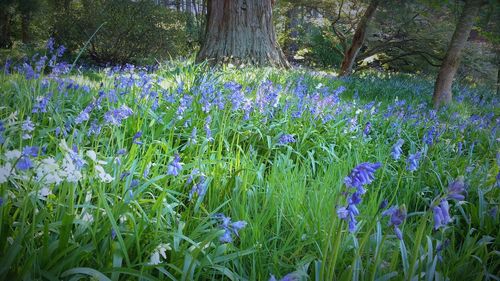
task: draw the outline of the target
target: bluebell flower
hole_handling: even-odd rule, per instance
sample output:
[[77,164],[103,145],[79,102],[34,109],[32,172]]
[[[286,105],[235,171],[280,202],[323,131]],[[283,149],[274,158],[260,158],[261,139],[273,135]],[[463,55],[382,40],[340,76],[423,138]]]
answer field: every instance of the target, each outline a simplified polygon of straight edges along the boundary
[[407,161],[407,170],[410,171],[416,171],[419,165],[419,161],[421,156],[421,152],[417,152],[417,153],[409,155]]
[[406,219],[407,213],[405,206],[403,205],[398,208],[398,206],[394,206],[383,212],[382,211],[382,216],[390,216],[389,226],[393,226],[396,235],[399,240],[402,240],[402,232],[399,227],[403,222]]
[[93,135],[98,136],[100,134],[102,127],[95,121],[97,120],[93,120],[87,133],[87,136],[89,136]]
[[374,174],[377,169],[381,167],[381,162],[374,163],[364,162],[355,167],[347,177],[345,177],[344,182],[346,186],[351,188],[355,188],[362,194],[366,193],[362,186],[372,183],[371,182],[375,179]]
[[291,272],[293,273],[289,273],[282,278],[278,280],[277,280],[275,276],[271,274],[270,279],[267,281],[299,281],[304,279],[302,275],[296,272]]
[[493,218],[496,218],[498,211],[498,206],[496,206],[492,207],[488,212],[488,215]]
[[394,160],[398,160],[400,157],[402,153],[402,145],[404,144],[404,140],[403,139],[399,139],[394,145],[392,148],[391,153],[391,155]]
[[26,156],[22,156],[18,161],[16,165],[16,168],[21,171],[25,171],[29,169],[33,168],[33,164],[30,158]]
[[122,149],[124,148],[120,149],[115,153],[118,155],[123,155],[127,153],[126,149]]
[[424,134],[423,138],[423,142],[430,146],[434,143],[435,139],[438,137],[438,133],[434,125]]
[[463,177],[461,177],[451,183],[448,187],[448,190],[447,199],[450,199],[460,201],[464,200],[466,191],[464,182]]
[[137,140],[142,136],[142,132],[140,131],[138,131],[133,137],[133,143],[140,145],[144,144],[143,143],[143,142]]
[[191,132],[190,136],[188,140],[188,145],[196,144],[197,140],[196,141],[197,132],[197,128],[195,127],[194,126]]
[[212,119],[210,115],[206,118],[205,122],[204,127],[206,134],[206,139],[211,142],[211,141],[215,140],[212,138],[212,134],[211,131],[210,126]]
[[105,122],[112,125],[120,125],[122,121],[123,120],[129,117],[133,114],[133,112],[130,108],[125,105],[120,106],[122,107],[116,109],[112,109],[105,113],[104,118]]
[[54,49],[54,43],[55,41],[53,37],[50,37],[47,42],[46,45],[46,47],[49,53],[53,53],[52,52]]
[[447,200],[443,199],[442,199],[439,204],[439,205],[433,207],[434,227],[435,231],[436,230],[447,225],[451,220],[451,218],[449,212],[449,204]]
[[219,226],[224,232],[220,238],[218,239],[223,243],[232,243],[233,241],[233,235],[239,236],[238,232],[242,229],[246,227],[247,223],[248,222],[242,221],[240,221],[232,222],[230,217],[227,217],[223,214],[218,214],[214,215],[214,217],[219,220]]
[[37,157],[38,155],[39,147],[35,146],[27,146],[23,148],[22,154],[23,156],[32,157]]
[[364,136],[368,136],[370,134],[371,128],[372,127],[371,122],[367,122],[363,131]]
[[386,208],[388,204],[388,200],[386,199],[385,199],[380,203],[379,208],[379,210],[385,209]]
[[176,176],[181,172],[182,168],[182,163],[180,163],[180,156],[177,154],[175,154],[173,161],[169,164],[167,170],[167,174],[170,175]]
[[22,127],[21,127],[24,132],[30,132],[34,131],[35,127],[35,125],[30,119],[30,117],[26,117],[28,118],[22,123]]
[[296,141],[293,135],[289,134],[282,134],[278,140],[278,144],[282,145],[286,145],[287,144],[296,142]]
[[130,172],[129,171],[125,171],[121,173],[120,177],[120,181],[121,181],[126,177],[130,175]]
[[47,111],[47,107],[51,96],[50,92],[47,96],[43,96],[37,97],[37,98],[33,107],[32,112],[33,113],[46,113]]
[[374,163],[364,162],[355,167],[351,172],[344,180],[344,182],[348,188],[355,188],[355,192],[348,195],[347,206],[338,208],[337,210],[337,214],[339,218],[347,221],[349,230],[351,233],[356,231],[357,219],[355,218],[359,215],[359,211],[357,207],[362,201],[362,195],[366,192],[363,186],[371,183],[375,179],[374,174],[377,169],[381,167],[381,163]]
[[[207,186],[206,177],[202,175],[200,177],[199,175],[198,181],[194,183],[192,188],[189,193],[189,200],[191,200],[193,199],[195,194],[200,198],[204,197],[205,194],[207,190]],[[194,178],[190,177],[190,180],[193,181],[193,179]]]

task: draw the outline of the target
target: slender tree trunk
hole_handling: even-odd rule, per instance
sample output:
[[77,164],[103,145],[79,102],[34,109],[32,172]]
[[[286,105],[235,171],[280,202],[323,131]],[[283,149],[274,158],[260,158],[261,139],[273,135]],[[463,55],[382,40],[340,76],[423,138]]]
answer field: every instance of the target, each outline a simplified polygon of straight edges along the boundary
[[442,105],[449,104],[452,100],[452,83],[459,66],[461,53],[465,46],[471,30],[473,26],[475,17],[477,16],[482,2],[481,0],[466,0],[466,2],[449,45],[446,55],[443,61],[435,83],[433,96],[432,100],[434,108],[438,108]]
[[30,21],[30,15],[28,14],[25,14],[21,15],[21,39],[24,44],[29,43],[30,39],[29,31]]
[[340,72],[340,76],[347,76],[351,74],[353,66],[355,62],[356,57],[365,39],[366,35],[366,30],[369,22],[375,13],[376,9],[380,2],[380,0],[371,0],[368,7],[357,26],[352,41],[351,45],[345,52],[343,60],[341,64]]
[[7,8],[8,7],[0,7],[0,38],[0,48],[10,48],[12,45],[11,35],[10,18],[10,14]]
[[271,65],[281,67],[288,67],[289,65],[283,53],[277,43],[274,27],[272,20],[272,0],[209,0],[208,4],[206,37],[203,45],[197,56],[197,62],[208,60],[211,64],[230,63],[237,65]]

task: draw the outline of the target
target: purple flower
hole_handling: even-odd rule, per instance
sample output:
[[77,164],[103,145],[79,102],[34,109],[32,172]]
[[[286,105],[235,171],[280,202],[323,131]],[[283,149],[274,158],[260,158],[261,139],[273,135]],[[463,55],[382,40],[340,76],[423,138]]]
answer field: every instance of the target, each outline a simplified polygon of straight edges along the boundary
[[337,214],[339,218],[348,221],[349,232],[355,232],[357,223],[356,216],[360,215],[359,214],[359,210],[356,206],[360,204],[362,200],[362,195],[366,192],[363,186],[371,183],[375,179],[374,174],[377,169],[382,165],[379,163],[374,163],[364,162],[355,167],[351,172],[344,180],[347,187],[356,189],[356,191],[348,196],[347,205],[346,207],[341,207],[337,209]]
[[381,162],[374,163],[364,162],[355,167],[347,177],[345,177],[344,182],[347,187],[354,188],[358,190],[361,195],[365,193],[363,186],[371,183],[375,179],[374,174],[377,169],[381,167]]
[[140,145],[144,144],[143,143],[143,142],[137,140],[142,136],[142,132],[140,131],[138,131],[133,137],[133,143]]
[[116,154],[119,155],[123,155],[127,153],[126,149],[122,149],[124,148],[120,149],[119,149]]
[[210,115],[206,117],[204,128],[206,133],[206,137],[209,142],[210,140],[210,142],[214,140],[212,137],[212,135],[211,131],[210,126],[212,119]]
[[97,124],[96,120],[93,120],[87,133],[87,136],[89,136],[93,135],[98,136],[100,133],[102,128],[103,127]]
[[447,200],[443,199],[439,202],[441,203],[433,208],[434,226],[435,231],[441,227],[443,227],[448,224],[451,220],[449,212],[449,204]]
[[167,170],[167,174],[170,175],[176,176],[181,172],[182,168],[182,163],[180,163],[180,156],[177,154],[175,154],[173,161],[169,164]]
[[27,146],[23,148],[23,150],[22,155],[28,157],[37,157],[38,155],[39,147],[35,146]]
[[380,203],[379,208],[379,210],[385,209],[386,208],[388,204],[388,200],[386,199],[385,199]]
[[296,142],[296,141],[293,136],[294,135],[288,134],[282,134],[278,140],[278,143],[281,145],[285,145],[289,143],[292,143]]
[[16,168],[21,171],[25,171],[29,169],[33,168],[33,164],[29,157],[25,156],[22,156],[18,161],[16,165]]
[[454,181],[448,186],[448,190],[447,199],[458,200],[456,201],[461,201],[465,199],[465,197],[464,193],[466,193],[465,185],[464,181],[462,177],[460,177],[460,178],[455,181]]
[[394,145],[392,148],[391,153],[391,155],[394,160],[398,160],[400,157],[402,153],[402,148],[401,150],[403,143],[404,145],[404,141],[403,139],[399,139]]
[[232,222],[230,217],[227,217],[223,214],[216,214],[214,217],[219,220],[219,226],[224,232],[220,238],[218,239],[223,243],[232,243],[233,241],[233,235],[239,236],[238,231],[239,231],[245,227],[248,223],[244,221],[240,221]]
[[[195,194],[197,194],[198,198],[202,198],[205,194],[207,189],[207,186],[206,177],[202,175],[198,177],[198,182],[195,181],[192,188],[189,193],[189,200],[192,200]],[[188,181],[193,181],[193,179],[191,175]]]
[[35,125],[30,119],[30,117],[29,117],[23,122],[22,126],[22,130],[25,132],[29,132],[27,133],[34,131],[35,127]]
[[414,154],[410,154],[407,161],[407,170],[410,171],[416,171],[418,167],[420,158],[421,156],[421,152],[418,152]]
[[293,272],[286,275],[282,278],[278,280],[277,280],[275,276],[271,274],[271,276],[269,280],[267,281],[298,281],[303,279],[305,278],[301,278],[301,275],[296,273],[297,272]]
[[404,205],[399,207],[395,206],[394,206],[383,212],[382,211],[382,216],[390,216],[389,226],[394,226],[394,229],[395,233],[399,240],[402,240],[402,232],[399,228],[399,224],[400,226],[406,218],[407,214],[407,212],[405,207]]
[[47,111],[47,105],[48,105],[51,94],[49,94],[46,96],[37,97],[37,98],[32,110],[32,113],[46,113]]
[[46,47],[50,54],[53,51],[54,47],[54,38],[52,37],[50,37],[47,42]]
[[133,112],[130,108],[125,105],[120,106],[122,107],[116,109],[112,109],[105,113],[104,118],[105,122],[112,125],[120,125],[122,121],[123,120],[129,117],[133,114]]
[[363,131],[364,136],[368,136],[370,133],[372,127],[371,122],[367,122]]

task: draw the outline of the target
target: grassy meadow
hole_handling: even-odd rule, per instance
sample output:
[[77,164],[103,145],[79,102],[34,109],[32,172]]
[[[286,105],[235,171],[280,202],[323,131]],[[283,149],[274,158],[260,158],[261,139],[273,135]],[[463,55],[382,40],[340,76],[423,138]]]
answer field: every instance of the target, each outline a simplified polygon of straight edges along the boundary
[[174,62],[151,69],[131,66],[87,69],[58,61],[57,53],[49,59],[38,57],[1,68],[0,81],[0,280],[15,280],[499,280],[500,265],[499,178],[499,97],[487,89],[461,86],[454,89],[454,104],[435,112],[429,105],[434,84],[424,77],[377,73],[345,79],[301,70],[279,70],[263,68],[227,69],[216,70],[188,62]]

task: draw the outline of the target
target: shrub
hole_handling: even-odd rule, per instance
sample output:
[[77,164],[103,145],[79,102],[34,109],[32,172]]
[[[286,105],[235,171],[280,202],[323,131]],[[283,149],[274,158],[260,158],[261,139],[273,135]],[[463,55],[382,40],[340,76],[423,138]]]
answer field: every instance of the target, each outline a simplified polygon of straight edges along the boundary
[[[182,15],[172,10],[155,5],[153,1],[140,0],[136,1],[122,0],[85,0],[78,4],[73,4],[69,9],[70,17],[59,16],[55,26],[56,38],[62,43],[68,46],[70,50],[76,51],[82,48],[96,30],[98,30],[90,42],[86,50],[86,55],[95,62],[102,64],[107,63],[123,64],[129,62],[137,62],[141,59],[153,59],[168,56],[183,55],[187,50],[183,49],[186,39],[183,30]],[[102,29],[98,29],[103,24]]]

